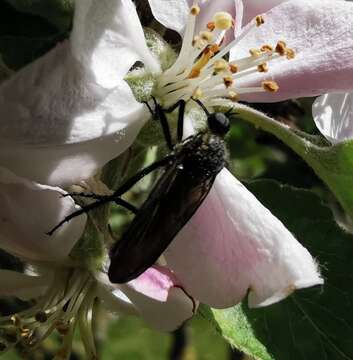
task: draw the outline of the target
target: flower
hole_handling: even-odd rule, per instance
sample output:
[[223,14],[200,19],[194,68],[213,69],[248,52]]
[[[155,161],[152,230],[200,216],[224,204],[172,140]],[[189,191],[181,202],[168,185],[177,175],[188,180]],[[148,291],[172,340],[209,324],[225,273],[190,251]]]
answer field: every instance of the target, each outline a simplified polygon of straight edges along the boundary
[[[197,95],[206,103],[217,96],[249,101],[272,102],[302,96],[311,96],[326,92],[334,92],[351,89],[352,85],[348,80],[353,68],[348,60],[352,50],[349,34],[352,32],[352,27],[344,21],[343,14],[353,13],[352,3],[340,1],[336,2],[314,0],[309,2],[303,1],[287,1],[272,9],[263,16],[265,23],[258,27],[253,19],[242,31],[239,30],[241,15],[235,17],[236,38],[225,46],[221,47],[216,55],[209,54],[209,50],[219,39],[219,30],[207,40],[202,39],[203,34],[194,31],[194,23],[198,24],[198,15],[189,14],[183,42],[184,48],[172,68],[166,71],[159,83],[162,98],[167,104],[180,98],[188,99],[192,94]],[[212,2],[203,2],[200,6],[200,15],[204,14],[200,22],[207,16],[209,25],[213,23]],[[163,0],[152,0],[151,4],[154,14],[160,19],[166,16],[163,12]],[[202,62],[193,61],[201,44],[208,50]],[[232,2],[217,2],[218,9],[227,9]],[[218,61],[229,51],[230,61],[221,65]],[[267,86],[264,90],[263,81],[274,81],[279,86]],[[262,67],[255,67],[268,62],[268,67]],[[181,1],[178,8],[187,7]],[[285,62],[284,55],[293,59]],[[194,69],[194,74],[190,74],[190,69]],[[178,77],[172,76],[176,72]],[[197,70],[201,73],[196,76]],[[219,74],[213,74],[212,70]]]
[[[278,301],[289,295],[295,289],[323,283],[315,263],[305,248],[301,246],[279,220],[260,204],[225,168],[217,177],[211,192],[199,209],[177,236],[164,254],[168,265],[182,282],[188,292],[197,299],[214,307],[223,308],[236,304],[249,292],[249,306],[265,306]],[[167,107],[182,99],[188,101],[192,96],[201,99],[206,107],[254,97],[260,101],[269,99],[273,101],[284,96],[291,97],[293,92],[304,91],[295,87],[290,95],[283,95],[280,78],[273,82],[267,63],[290,68],[305,64],[300,58],[306,47],[302,44],[293,50],[277,35],[275,40],[270,36],[276,23],[288,22],[292,30],[294,26],[287,15],[294,9],[309,22],[314,10],[302,2],[289,2],[274,9],[263,18],[257,17],[241,32],[238,21],[243,16],[237,12],[235,19],[226,12],[233,2],[193,2],[186,19],[182,1],[177,4],[179,17],[174,16],[173,21],[180,18],[180,24],[175,29],[183,33],[183,44],[178,58],[172,66],[157,77],[157,84],[154,91],[156,98]],[[168,25],[170,9],[164,1],[151,0],[150,5],[156,18]],[[233,37],[229,36],[222,47],[222,39],[234,24],[236,30]],[[222,58],[229,50],[231,61],[227,62]],[[241,2],[236,2],[236,10],[241,11]],[[298,49],[299,62],[295,55]]]
[[[44,56],[22,69],[0,85],[0,116],[2,123],[0,134],[0,165],[23,177],[45,184],[67,186],[88,178],[95,174],[105,163],[114,158],[130,146],[137,134],[148,118],[142,104],[136,102],[129,87],[123,78],[135,61],[141,58],[143,52],[143,61],[152,68],[159,65],[151,58],[144,41],[143,32],[134,7],[129,1],[96,1],[76,0],[75,5],[75,15],[70,39],[58,45]],[[130,52],[130,41],[134,41],[137,46]]]
[[94,316],[94,304],[98,298],[109,311],[138,315],[142,316],[148,324],[159,330],[172,331],[193,315],[197,305],[193,299],[185,292],[176,276],[164,267],[156,266],[149,269],[140,277],[124,285],[117,286],[110,283],[104,269],[104,261],[99,261],[96,266],[97,253],[93,262],[83,261],[89,256],[80,252],[78,259],[71,251],[82,235],[86,224],[86,215],[78,217],[60,227],[53,237],[44,234],[63,217],[79,208],[68,194],[59,188],[38,184],[17,176],[6,169],[0,167],[0,197],[2,205],[0,212],[2,227],[0,236],[2,248],[23,260],[27,265],[26,273],[0,269],[0,297],[12,296],[25,300],[35,301],[21,312],[0,317],[0,350],[4,351],[21,344],[23,351],[29,351],[56,330],[63,336],[62,348],[57,352],[57,359],[66,359],[71,350],[72,338],[76,327],[80,328],[81,337],[87,352],[87,358],[93,358],[96,354],[92,332],[92,320]]

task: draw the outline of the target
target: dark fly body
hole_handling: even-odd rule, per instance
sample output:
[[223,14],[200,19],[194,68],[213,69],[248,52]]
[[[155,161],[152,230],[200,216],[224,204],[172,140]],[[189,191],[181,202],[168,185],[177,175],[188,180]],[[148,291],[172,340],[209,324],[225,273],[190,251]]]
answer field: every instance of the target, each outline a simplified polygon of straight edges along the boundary
[[[226,114],[220,113],[209,113],[200,101],[196,100],[206,113],[208,122],[208,129],[182,140],[185,102],[181,101],[168,111],[171,111],[179,107],[177,137],[178,142],[173,146],[166,116],[166,111],[155,101],[154,117],[160,121],[167,144],[171,150],[170,154],[139,172],[130,179],[111,195],[107,196],[101,196],[93,194],[76,194],[98,200],[72,214],[55,227],[50,233],[51,234],[60,226],[74,217],[98,207],[105,203],[112,202],[125,207],[136,214],[134,218],[126,231],[113,247],[110,253],[111,262],[108,273],[111,283],[124,283],[136,278],[156,262],[178,233],[194,214],[205,199],[211,188],[217,175],[225,165],[226,151],[223,139],[229,130],[229,120]],[[139,209],[119,198],[147,174],[157,169],[162,169],[162,173],[145,201]]]

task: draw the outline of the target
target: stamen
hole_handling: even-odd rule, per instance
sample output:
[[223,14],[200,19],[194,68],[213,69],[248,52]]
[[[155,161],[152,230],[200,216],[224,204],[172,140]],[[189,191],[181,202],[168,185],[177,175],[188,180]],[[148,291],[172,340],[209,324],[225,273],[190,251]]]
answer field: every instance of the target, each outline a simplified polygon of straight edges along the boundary
[[258,16],[257,15],[255,19],[256,23],[256,24],[258,27],[264,24],[265,22],[263,16],[259,15]]
[[181,52],[175,64],[160,77],[155,94],[166,107],[174,104],[181,99],[188,101],[192,96],[196,99],[201,99],[205,102],[210,103],[216,99],[225,98],[231,101],[239,101],[242,94],[262,92],[275,92],[279,90],[278,84],[274,81],[264,81],[253,87],[238,87],[238,79],[257,73],[267,73],[269,69],[269,63],[281,56],[285,56],[289,59],[295,58],[295,51],[287,47],[285,41],[279,41],[274,47],[266,43],[259,48],[249,50],[250,55],[232,62],[226,61],[223,57],[249,33],[265,23],[263,16],[257,16],[249,26],[245,28],[235,40],[223,47],[222,44],[227,31],[234,26],[234,20],[228,12],[217,12],[207,24],[205,31],[201,31],[195,36],[190,31],[195,29],[195,17],[201,12],[197,2],[193,1],[195,9],[191,8]]
[[214,70],[216,73],[223,72],[229,69],[229,65],[227,61],[223,59],[219,59],[221,60],[217,60],[213,65]]
[[208,64],[209,60],[215,55],[214,51],[219,49],[217,45],[216,48],[213,44],[213,46],[209,47],[206,48],[203,53],[199,60],[195,63],[190,73],[187,78],[190,79],[197,78],[200,74],[202,69]]
[[35,317],[36,321],[40,322],[41,323],[45,323],[48,319],[47,315],[44,311],[40,311],[36,313]]
[[277,44],[275,49],[276,53],[277,53],[282,56],[286,55],[286,53],[287,47],[285,42],[283,41],[279,41]]
[[202,90],[199,88],[198,88],[193,92],[192,96],[193,98],[198,99],[202,98],[203,94]]
[[233,25],[233,19],[231,15],[229,13],[225,12],[218,12],[214,15],[213,20],[214,23],[216,28],[222,30],[226,30],[230,29]]
[[257,68],[259,72],[268,72],[269,69],[267,63],[261,63]]
[[211,43],[213,39],[213,34],[209,31],[204,31],[200,32],[200,38],[203,40],[209,42],[207,43]]
[[199,14],[201,10],[199,6],[197,5],[193,5],[190,10],[190,14],[193,16],[195,16],[199,15]]
[[264,45],[259,49],[263,52],[267,52],[272,53],[273,51],[273,47],[270,45],[266,44]]
[[249,52],[253,58],[259,58],[262,54],[261,50],[257,49],[250,49]]
[[233,78],[231,77],[224,77],[223,80],[225,87],[228,88],[233,85]]
[[210,22],[208,23],[207,24],[207,29],[210,31],[215,31],[213,30],[217,27],[216,26],[214,22]]
[[296,54],[294,50],[290,48],[287,48],[286,51],[286,56],[288,60],[294,59],[296,55]]
[[271,92],[276,92],[280,89],[279,88],[278,84],[274,81],[263,81],[262,84],[263,87],[266,91]]
[[235,64],[230,63],[229,66],[229,68],[232,74],[234,74],[238,72],[239,70],[238,66]]
[[228,96],[229,99],[233,102],[238,102],[239,100],[239,95],[235,92],[233,91],[229,91]]

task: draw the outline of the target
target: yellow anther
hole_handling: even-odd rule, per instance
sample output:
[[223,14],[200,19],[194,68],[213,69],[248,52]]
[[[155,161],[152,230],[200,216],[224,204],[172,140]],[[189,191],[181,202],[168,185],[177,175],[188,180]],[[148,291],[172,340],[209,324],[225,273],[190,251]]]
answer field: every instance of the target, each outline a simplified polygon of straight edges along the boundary
[[36,321],[40,322],[41,323],[45,323],[48,319],[48,318],[45,312],[44,311],[40,311],[36,313],[35,317]]
[[264,63],[259,64],[257,68],[259,72],[268,72],[269,69],[267,63],[264,62]]
[[232,86],[232,85],[234,81],[232,77],[230,76],[226,76],[228,77],[224,77],[223,80],[225,87],[228,88],[231,86]]
[[263,52],[267,52],[272,53],[273,51],[273,47],[270,45],[266,44],[264,45],[259,49]]
[[286,55],[287,47],[286,43],[283,41],[279,41],[277,44],[275,49],[276,53],[277,53],[281,56],[282,56]]
[[249,52],[250,54],[253,58],[257,58],[261,56],[262,55],[261,50],[257,49],[250,49]]
[[229,64],[229,69],[232,74],[233,72],[233,74],[238,72],[239,70],[238,66],[235,64]]
[[209,43],[208,41],[204,39],[199,36],[195,36],[193,39],[192,44],[192,46],[196,48],[201,50],[202,49],[206,47]]
[[200,88],[196,88],[194,92],[193,93],[192,97],[195,99],[200,99],[203,95],[203,93],[201,89]]
[[15,315],[11,316],[11,321],[15,327],[20,328],[22,325],[20,317],[18,315]]
[[215,63],[213,65],[214,71],[218,73],[218,72],[222,72],[227,70],[229,67],[229,65],[227,61],[223,59],[222,59],[215,61]]
[[26,328],[22,328],[20,331],[20,336],[23,338],[29,338],[31,334],[31,333],[30,329]]
[[226,30],[230,29],[233,25],[233,19],[231,15],[229,13],[225,12],[218,12],[214,15],[213,20],[214,23],[216,28],[220,30]]
[[256,25],[259,26],[263,25],[265,22],[263,16],[259,15],[257,17],[256,15],[255,22],[256,20]]
[[200,15],[199,14],[201,10],[199,6],[197,5],[193,5],[190,10],[190,14],[194,16]]
[[280,89],[279,88],[278,84],[274,81],[263,81],[262,84],[263,89],[269,92],[276,92]]
[[212,54],[212,56],[213,56],[220,51],[220,49],[219,45],[215,44],[211,44],[213,45],[210,45],[209,50]]
[[214,30],[216,26],[214,22],[208,22],[207,25],[207,29],[210,31],[214,31]]
[[296,55],[296,54],[294,50],[290,48],[287,48],[286,51],[286,56],[288,60],[294,59]]
[[207,47],[204,51],[202,55],[199,59],[194,65],[190,73],[187,78],[190,79],[197,78],[200,74],[202,69],[206,66],[210,59],[210,58],[214,56],[214,52],[212,51],[212,47]]
[[189,74],[187,78],[188,79],[194,79],[200,76],[201,72],[201,70],[197,69],[192,69]]
[[229,91],[228,96],[228,97],[231,101],[235,102],[239,101],[239,97],[237,93],[233,91]]
[[209,44],[213,39],[213,34],[209,31],[203,31],[201,32],[200,33],[200,38],[203,40],[208,42]]

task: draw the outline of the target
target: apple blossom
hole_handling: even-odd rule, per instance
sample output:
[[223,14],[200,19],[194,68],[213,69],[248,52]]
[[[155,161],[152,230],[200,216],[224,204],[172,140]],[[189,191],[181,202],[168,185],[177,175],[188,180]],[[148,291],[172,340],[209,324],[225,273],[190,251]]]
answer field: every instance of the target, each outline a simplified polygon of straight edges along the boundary
[[[135,61],[142,61],[148,71],[152,72],[155,83],[152,93],[164,106],[172,105],[181,99],[199,98],[209,108],[219,104],[233,106],[238,100],[275,101],[298,96],[314,95],[329,91],[345,91],[351,89],[352,64],[348,60],[351,53],[352,26],[342,18],[353,14],[352,4],[339,1],[333,6],[329,0],[292,0],[278,6],[241,29],[242,1],[197,2],[149,0],[157,20],[183,33],[183,42],[178,60],[166,71],[147,47],[142,29],[131,1],[77,0],[74,27],[69,41],[59,45],[45,56],[14,75],[0,86],[0,111],[7,124],[2,127],[0,164],[21,176],[49,184],[68,185],[90,177],[103,165],[126,149],[133,141],[149,115],[147,109],[136,101],[123,79]],[[153,267],[131,283],[118,287],[108,283],[102,269],[86,271],[55,260],[51,276],[27,275],[17,279],[23,285],[18,294],[13,288],[2,294],[32,297],[34,288],[40,296],[37,302],[50,318],[57,320],[64,316],[64,320],[75,319],[77,309],[86,329],[94,298],[99,297],[110,307],[140,312],[151,323],[165,322],[159,328],[172,329],[193,314],[194,303],[189,296],[216,307],[228,307],[238,302],[249,292],[249,306],[264,306],[280,300],[296,289],[322,283],[315,261],[278,219],[260,204],[226,169],[219,174],[210,194],[193,218],[179,234],[165,253],[166,268]],[[185,121],[193,124],[192,110],[196,107],[190,102]],[[30,321],[36,318],[38,307],[27,312]],[[157,315],[162,303],[165,316]],[[348,35],[344,42],[339,39],[342,33]],[[71,307],[63,314],[63,305]],[[74,236],[70,239],[75,243],[78,239]],[[20,324],[16,316],[14,326]],[[69,282],[69,291],[63,288]]]
[[88,358],[93,358],[96,354],[93,338],[91,321],[94,316],[94,304],[98,298],[109,311],[142,316],[148,324],[159,330],[172,331],[193,315],[197,305],[195,301],[184,291],[181,283],[171,271],[161,266],[156,266],[149,269],[142,275],[129,283],[118,286],[110,283],[104,269],[104,257],[94,254],[93,260],[88,262],[89,256],[71,252],[83,233],[86,222],[86,216],[78,217],[63,226],[52,236],[45,235],[48,229],[63,217],[73,212],[78,207],[71,197],[64,196],[68,194],[59,188],[35,183],[17,176],[6,169],[0,167],[0,197],[2,205],[0,215],[2,223],[1,240],[1,247],[25,262],[27,266],[25,273],[0,269],[0,297],[16,297],[26,301],[35,301],[21,312],[0,317],[0,351],[6,351],[19,344],[27,352],[40,343],[55,330],[63,335],[63,344],[57,355],[58,359],[66,359],[70,352],[74,328],[79,327]]
[[[211,192],[194,216],[179,234],[164,254],[168,265],[182,281],[188,292],[201,301],[215,307],[227,307],[239,302],[249,290],[249,306],[264,306],[280,300],[297,288],[309,286],[322,283],[315,264],[309,254],[294,238],[277,219],[266,210],[253,197],[227,170],[223,170],[218,176]],[[261,40],[254,39],[256,46],[252,47],[248,39],[261,33],[269,21],[272,30],[271,16],[276,19],[290,13],[288,6],[300,9],[305,17],[311,9],[304,5],[291,2],[275,9],[263,18],[258,17],[240,33],[237,20],[243,16],[239,13],[235,18],[235,39],[222,44],[221,40],[233,24],[232,17],[225,12],[213,14],[209,2],[193,3],[184,27],[180,26],[183,37],[183,44],[178,58],[172,66],[159,76],[153,94],[165,106],[171,105],[182,99],[188,101],[192,96],[201,99],[206,106],[225,104],[225,98],[235,101],[254,96],[276,99],[276,95],[282,91],[273,80],[262,79],[263,74],[267,75],[269,62],[276,64],[286,63],[290,67],[295,61],[295,51],[287,46],[281,35],[272,40],[268,34]],[[163,10],[169,11],[164,1],[152,0],[150,4],[157,19],[168,19]],[[217,2],[217,10],[225,10],[231,2]],[[245,81],[249,78],[252,83],[256,77],[260,86],[248,86]],[[222,58],[230,51],[232,61],[228,62]],[[200,27],[199,22],[209,25],[198,33]],[[230,197],[244,201],[227,201]],[[177,6],[182,7],[183,2],[179,2]],[[292,91],[301,91],[295,87]],[[204,22],[208,15],[209,22]],[[250,56],[245,53],[250,50]],[[260,228],[255,230],[258,223]],[[305,48],[304,43],[300,50]]]
[[[95,174],[104,164],[121,153],[131,145],[135,137],[148,118],[142,104],[136,102],[129,87],[123,78],[136,60],[142,58],[149,67],[158,71],[159,66],[147,49],[142,29],[134,7],[130,1],[98,1],[76,0],[75,5],[75,13],[72,32],[69,40],[61,43],[45,55],[14,74],[0,85],[0,115],[2,123],[0,134],[0,165],[7,168],[20,176],[46,184],[65,186],[84,180]],[[130,41],[137,45],[132,52]]]

